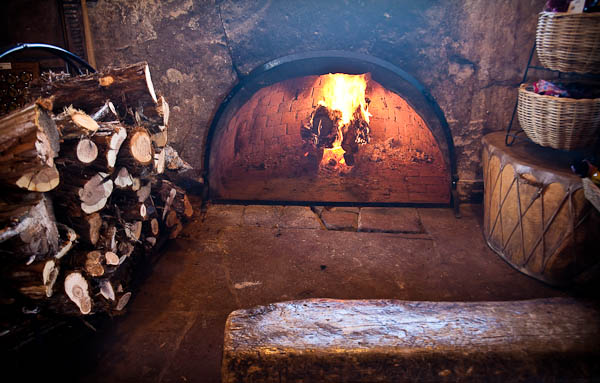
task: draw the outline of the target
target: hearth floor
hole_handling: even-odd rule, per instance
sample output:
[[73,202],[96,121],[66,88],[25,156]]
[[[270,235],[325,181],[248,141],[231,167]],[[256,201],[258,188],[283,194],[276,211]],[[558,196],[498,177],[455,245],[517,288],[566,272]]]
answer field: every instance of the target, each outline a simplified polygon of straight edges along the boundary
[[[203,212],[197,211],[179,239],[170,242],[130,303],[127,314],[113,320],[95,333],[86,348],[77,352],[70,373],[85,382],[219,382],[223,332],[226,316],[233,310],[282,301],[318,297],[347,299],[386,298],[408,300],[457,301],[513,300],[566,295],[559,291],[515,271],[486,246],[481,230],[482,210],[481,205],[462,205],[462,219],[456,219],[451,208],[399,208],[391,218],[376,210],[359,210],[355,208],[317,209],[298,207],[211,205]],[[395,233],[356,231],[359,227],[363,230],[391,231]],[[339,230],[326,230],[335,222]]]

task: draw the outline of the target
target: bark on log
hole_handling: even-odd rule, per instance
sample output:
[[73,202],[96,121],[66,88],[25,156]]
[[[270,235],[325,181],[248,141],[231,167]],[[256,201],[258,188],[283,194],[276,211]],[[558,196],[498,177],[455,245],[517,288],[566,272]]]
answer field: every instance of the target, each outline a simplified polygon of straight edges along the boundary
[[9,282],[7,283],[21,294],[31,299],[38,300],[48,298],[52,296],[54,292],[54,286],[59,274],[59,268],[58,261],[53,258],[48,260],[36,261],[30,264],[22,264],[16,267],[13,267],[7,275],[3,278]]
[[69,224],[78,234],[83,243],[86,243],[95,246],[98,242],[103,221],[100,214],[97,212],[90,214],[85,214],[80,209],[76,209],[72,214],[65,218],[63,218],[63,222],[69,222]]
[[115,121],[119,120],[119,115],[118,115],[114,106],[111,101],[106,101],[105,104],[94,112],[91,113],[90,117],[98,122],[102,122]]
[[288,302],[236,311],[229,315],[226,323],[222,370],[222,382],[348,382],[479,381],[495,380],[500,381],[570,381],[592,376],[598,372],[600,310],[597,303],[577,301],[568,297],[507,302],[414,302],[387,300],[350,300],[314,299]]
[[136,125],[144,127],[152,134],[162,132],[167,130],[169,115],[169,107],[164,97],[160,96],[158,99],[157,105],[148,104],[144,109],[143,105],[135,110],[135,121]]
[[181,158],[175,149],[168,145],[164,147],[165,155],[165,164],[167,169],[173,171],[177,171],[181,172],[193,169],[192,166],[182,159]]
[[69,227],[61,223],[57,223],[57,227],[58,227],[61,240],[59,244],[59,249],[54,255],[55,260],[59,260],[65,256],[73,247],[78,237],[77,233]]
[[[0,119],[0,183],[12,186],[16,185],[22,188],[33,191],[47,191],[57,186],[58,174],[50,175],[54,165],[54,159],[59,153],[59,136],[56,126],[47,112],[35,104],[31,104]],[[44,177],[49,178],[44,182],[40,181]],[[39,175],[45,172],[45,176]]]
[[171,209],[175,210],[181,217],[190,218],[193,214],[193,208],[184,190],[181,188],[166,180],[161,180],[157,192],[163,204],[164,208],[162,214],[162,219],[164,220]]
[[6,206],[0,202],[0,220],[6,225],[0,229],[0,253],[13,259],[25,259],[32,256],[41,258],[54,255],[59,247],[58,241],[59,237],[51,201],[48,197],[34,194],[27,197],[33,201],[25,201],[20,205]]
[[153,133],[151,136],[152,142],[156,149],[157,148],[163,148],[167,145],[168,141],[168,133],[166,129],[157,133]]
[[108,100],[112,101],[120,115],[124,115],[127,108],[135,109],[149,105],[156,105],[157,99],[152,82],[148,65],[145,61],[127,66],[116,68],[108,68],[100,72],[84,76],[73,77],[51,82],[45,82],[41,81],[31,86],[30,93],[33,98],[53,98],[53,112],[60,112],[65,107],[72,105],[89,113],[95,112],[99,105],[103,105]]

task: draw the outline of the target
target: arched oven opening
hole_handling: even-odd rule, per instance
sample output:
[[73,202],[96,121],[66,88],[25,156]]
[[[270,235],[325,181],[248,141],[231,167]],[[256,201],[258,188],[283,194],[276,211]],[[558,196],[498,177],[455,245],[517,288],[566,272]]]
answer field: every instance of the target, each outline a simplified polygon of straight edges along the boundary
[[370,56],[348,52],[328,51],[291,55],[270,62],[256,69],[231,92],[217,112],[207,138],[204,169],[209,188],[209,199],[213,201],[245,201],[309,203],[390,204],[421,204],[450,205],[457,180],[452,137],[443,113],[429,92],[412,76],[389,63]]

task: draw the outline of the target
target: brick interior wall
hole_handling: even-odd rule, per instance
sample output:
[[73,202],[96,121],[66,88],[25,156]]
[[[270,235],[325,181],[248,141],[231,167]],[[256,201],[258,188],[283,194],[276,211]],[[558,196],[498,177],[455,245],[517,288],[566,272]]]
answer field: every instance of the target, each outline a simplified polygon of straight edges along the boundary
[[448,203],[450,199],[450,174],[447,160],[440,150],[434,137],[424,121],[404,99],[370,79],[365,94],[371,101],[369,108],[371,115],[371,142],[360,147],[352,167],[320,165],[322,152],[317,150],[308,151],[300,135],[301,123],[306,121],[321,98],[321,76],[307,76],[283,81],[259,90],[241,107],[222,132],[218,132],[211,149],[211,166],[209,177],[212,197],[218,199],[302,201],[347,202],[424,203]]

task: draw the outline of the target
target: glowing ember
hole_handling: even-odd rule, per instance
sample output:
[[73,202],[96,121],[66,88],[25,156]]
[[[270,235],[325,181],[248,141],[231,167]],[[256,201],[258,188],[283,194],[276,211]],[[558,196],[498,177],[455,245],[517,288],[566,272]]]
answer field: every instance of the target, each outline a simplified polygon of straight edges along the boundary
[[338,73],[321,76],[323,88],[323,99],[319,101],[319,105],[324,106],[332,110],[337,110],[341,112],[342,116],[338,123],[336,138],[331,148],[324,149],[321,165],[334,164],[346,165],[344,157],[345,151],[342,147],[344,135],[344,128],[347,129],[348,125],[356,116],[355,111],[360,110],[360,117],[368,123],[371,115],[368,111],[365,96],[365,92],[367,84],[366,75],[356,75],[340,74]]

